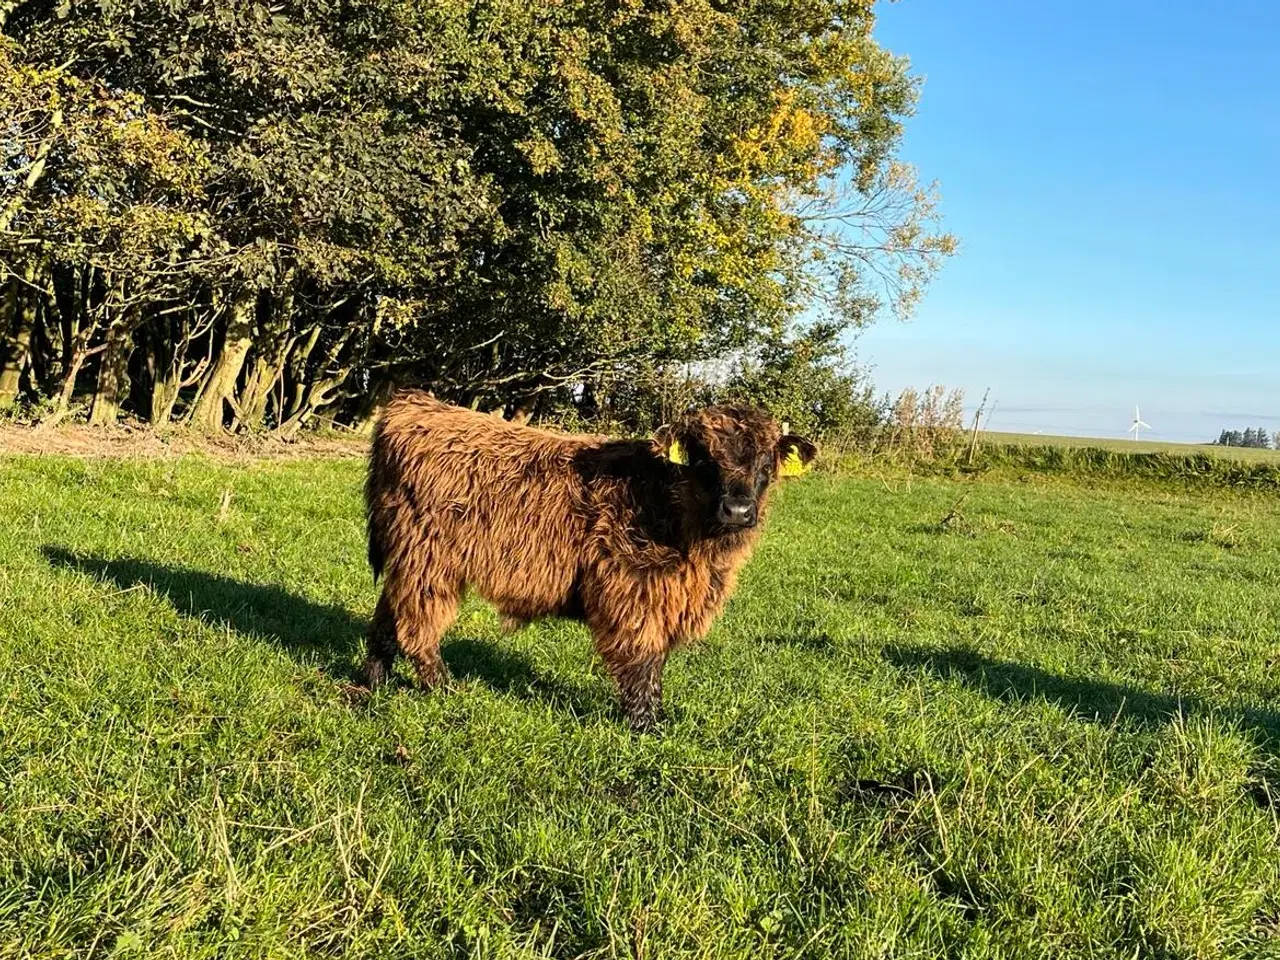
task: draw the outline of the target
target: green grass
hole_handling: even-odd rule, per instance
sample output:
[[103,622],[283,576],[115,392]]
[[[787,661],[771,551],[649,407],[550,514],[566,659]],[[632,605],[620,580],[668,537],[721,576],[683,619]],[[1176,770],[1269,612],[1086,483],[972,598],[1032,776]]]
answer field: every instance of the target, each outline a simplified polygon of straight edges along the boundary
[[[1211,452],[1133,451],[1120,447],[1074,446],[1061,444],[1001,443],[988,442],[974,450],[954,446],[932,461],[917,461],[909,465],[910,469],[928,474],[964,474],[985,473],[995,476],[1055,475],[1089,482],[1134,480],[1190,490],[1217,488],[1263,491],[1273,494],[1280,492],[1280,458],[1264,456],[1246,457],[1219,455]],[[862,469],[876,470],[875,459]],[[1265,455],[1268,451],[1253,451]]]
[[445,646],[457,681],[447,694],[422,695],[403,682],[366,700],[346,696],[375,594],[363,558],[359,462],[295,462],[232,467],[201,460],[131,462],[0,459],[0,893],[0,957],[352,957],[1280,957],[1280,647],[1280,503],[1263,495],[1037,479],[1027,482],[809,477],[786,486],[738,596],[707,642],[674,657],[667,674],[670,722],[662,738],[628,736],[581,627],[548,622],[507,637],[484,605],[469,602]]
[[1280,450],[1220,446],[1213,444],[1184,443],[1161,441],[1062,436],[991,431],[983,431],[978,435],[982,443],[1105,449],[1125,453],[1206,454],[1252,462],[1280,463]]

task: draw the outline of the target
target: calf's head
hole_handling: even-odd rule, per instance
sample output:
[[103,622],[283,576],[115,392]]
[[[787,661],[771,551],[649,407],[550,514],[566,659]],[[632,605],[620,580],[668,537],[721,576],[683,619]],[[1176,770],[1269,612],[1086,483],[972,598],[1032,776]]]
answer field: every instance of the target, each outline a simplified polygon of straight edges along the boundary
[[751,528],[759,521],[770,484],[780,476],[796,475],[807,469],[818,450],[810,440],[791,434],[783,434],[776,422],[761,410],[737,405],[719,405],[689,412],[674,423],[658,430],[654,441],[659,452],[677,466],[704,524],[711,532],[726,533]]

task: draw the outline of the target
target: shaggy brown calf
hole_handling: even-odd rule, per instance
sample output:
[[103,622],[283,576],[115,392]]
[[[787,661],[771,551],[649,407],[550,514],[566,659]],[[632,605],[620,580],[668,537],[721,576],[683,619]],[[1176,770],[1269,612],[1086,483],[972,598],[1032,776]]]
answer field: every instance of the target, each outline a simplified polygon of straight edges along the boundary
[[407,392],[392,399],[375,431],[367,488],[370,564],[385,580],[368,637],[367,677],[372,687],[386,679],[397,652],[410,658],[423,685],[429,688],[448,678],[438,647],[469,585],[517,624],[553,614],[584,620],[594,634],[595,646],[619,686],[624,711],[633,728],[647,729],[657,722],[664,662],[673,645],[705,634],[731,594],[737,574],[757,538],[771,482],[780,474],[801,472],[817,452],[811,441],[782,433],[771,418],[748,407],[718,406],[691,413],[647,442],[562,434],[512,424],[436,401],[423,392]]

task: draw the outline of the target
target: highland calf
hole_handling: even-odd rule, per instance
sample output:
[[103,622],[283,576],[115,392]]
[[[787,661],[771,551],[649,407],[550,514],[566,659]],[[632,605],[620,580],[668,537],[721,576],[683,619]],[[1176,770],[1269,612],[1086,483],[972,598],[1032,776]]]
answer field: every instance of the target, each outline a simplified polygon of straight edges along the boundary
[[367,679],[372,687],[386,679],[398,652],[409,658],[427,689],[448,678],[438,647],[468,586],[493,603],[504,617],[519,624],[552,614],[586,621],[596,647],[619,687],[624,712],[634,729],[649,729],[659,717],[662,669],[672,647],[705,634],[731,594],[737,574],[757,538],[771,483],[781,474],[800,473],[817,453],[809,440],[782,433],[774,421],[759,411],[739,406],[715,406],[688,414],[650,440],[634,441],[556,433],[512,424],[436,401],[423,392],[405,392],[392,399],[375,431],[367,487],[369,558],[375,574],[386,577],[368,637]]

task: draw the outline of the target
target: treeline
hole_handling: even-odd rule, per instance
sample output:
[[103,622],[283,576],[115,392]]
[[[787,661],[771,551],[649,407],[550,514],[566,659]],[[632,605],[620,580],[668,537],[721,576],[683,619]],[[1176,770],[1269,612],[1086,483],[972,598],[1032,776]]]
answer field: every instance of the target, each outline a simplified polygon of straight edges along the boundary
[[768,404],[801,428],[819,430],[867,416],[869,394],[845,354],[846,333],[886,311],[908,311],[954,239],[934,230],[934,197],[894,155],[918,89],[904,62],[875,44],[872,0],[635,3],[417,0],[43,2],[0,3],[0,406],[17,406],[46,421],[77,413],[106,425],[126,414],[159,424],[180,420],[199,428],[291,431],[320,420],[358,429],[397,384],[419,384],[452,401],[517,418],[542,415],[644,426],[709,393],[734,392]]
[[1248,428],[1243,431],[1237,430],[1223,430],[1213,445],[1226,446],[1268,449],[1272,448],[1280,450],[1280,432],[1276,432],[1274,436],[1264,428]]

